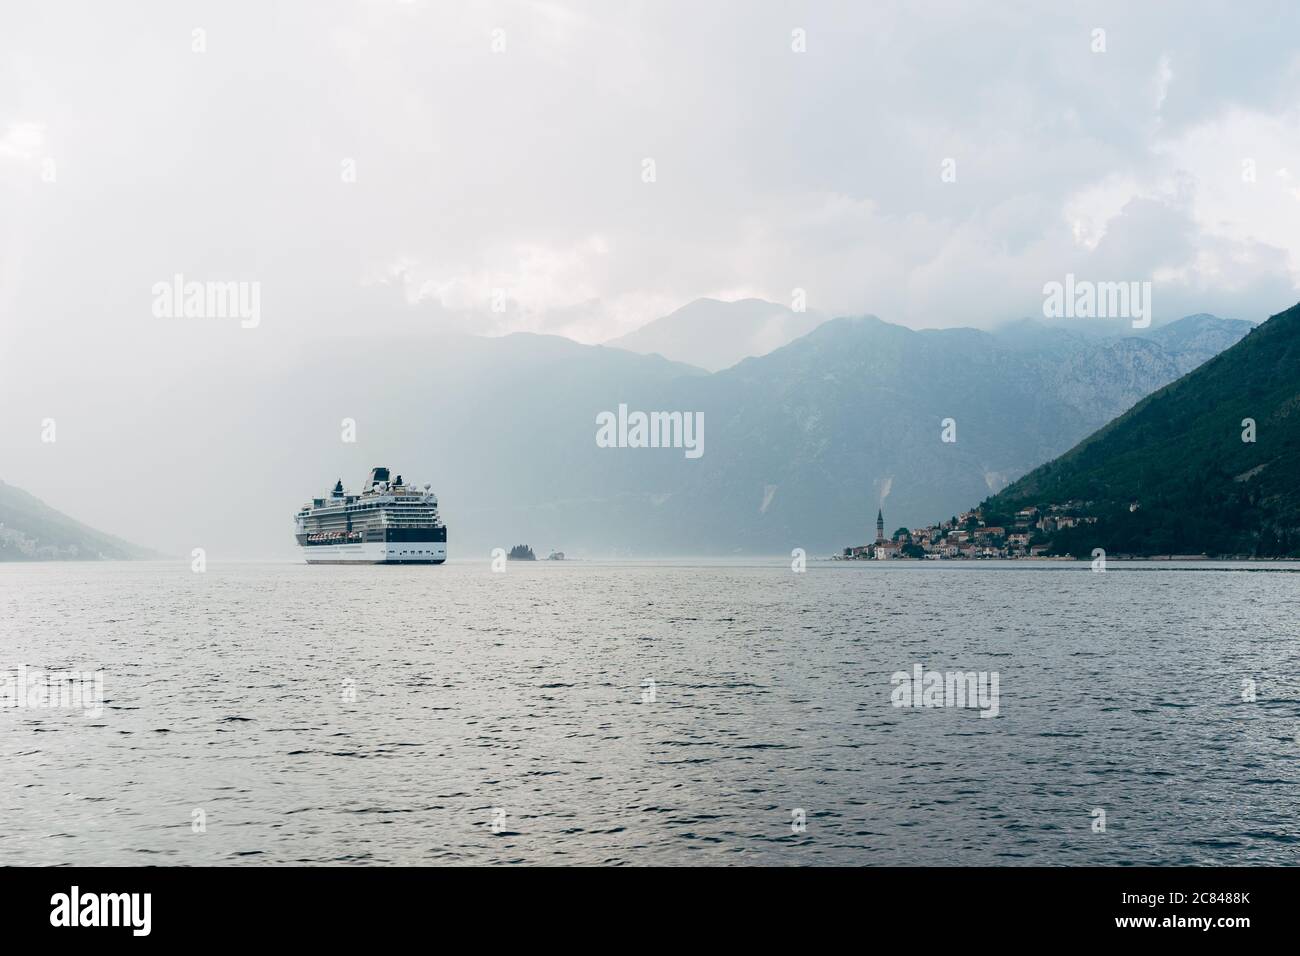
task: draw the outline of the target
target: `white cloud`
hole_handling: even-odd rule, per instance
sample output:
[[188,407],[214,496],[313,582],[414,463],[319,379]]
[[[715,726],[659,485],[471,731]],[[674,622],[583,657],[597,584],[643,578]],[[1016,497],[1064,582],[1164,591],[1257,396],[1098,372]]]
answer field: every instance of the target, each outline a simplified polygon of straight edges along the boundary
[[[207,54],[196,57],[160,2],[127,23],[88,9],[85,29],[69,37],[52,14],[28,7],[0,37],[0,63],[20,64],[0,106],[0,154],[29,164],[50,147],[48,130],[58,129],[59,185],[41,192],[29,168],[17,168],[23,190],[0,193],[10,250],[0,302],[30,314],[33,340],[56,327],[123,359],[153,348],[162,362],[180,340],[134,341],[110,326],[134,314],[140,287],[174,272],[258,278],[283,307],[265,335],[289,343],[337,324],[347,328],[383,293],[429,322],[496,333],[526,328],[602,342],[701,296],[757,296],[788,304],[792,288],[806,289],[809,308],[829,314],[869,313],[915,325],[986,325],[1038,312],[1043,281],[1090,269],[1158,269],[1174,304],[1207,298],[1215,280],[1232,286],[1218,301],[1236,314],[1260,317],[1287,305],[1297,282],[1297,182],[1273,172],[1296,165],[1300,63],[1291,46],[1300,11],[1258,21],[1210,3],[1175,14],[1117,3],[1044,20],[1030,3],[1005,5],[996,15],[954,3],[938,19],[883,6],[810,6],[799,19],[811,37],[807,54],[789,51],[790,12],[783,3],[654,4],[637,7],[555,2],[468,5],[368,3],[322,11],[310,3],[274,22],[235,6],[212,10]],[[1091,54],[1088,39],[1096,21],[1108,24],[1108,53]],[[640,160],[656,157],[659,182],[641,182]],[[356,183],[340,184],[339,161],[356,160]],[[943,158],[956,159],[957,182],[940,181]],[[1257,182],[1241,182],[1244,157],[1257,160]],[[506,30],[507,52],[491,53],[494,28]],[[505,290],[507,312],[491,312],[492,289]]]

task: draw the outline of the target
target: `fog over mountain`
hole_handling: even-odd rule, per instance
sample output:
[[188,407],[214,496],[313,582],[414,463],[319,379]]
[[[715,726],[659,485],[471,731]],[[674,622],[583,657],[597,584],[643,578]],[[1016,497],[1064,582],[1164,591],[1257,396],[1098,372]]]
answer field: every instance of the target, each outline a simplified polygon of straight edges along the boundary
[[629,334],[612,339],[604,344],[644,354],[656,354],[713,371],[729,367],[745,358],[763,355],[800,337],[825,321],[825,317],[814,312],[796,312],[784,306],[758,299],[725,302],[713,299],[698,299],[664,317],[653,321]]
[[[782,553],[799,546],[817,554],[862,541],[881,504],[891,527],[935,520],[980,501],[1246,334],[1251,323],[1198,315],[1138,335],[1093,335],[1046,323],[1019,324],[995,334],[969,329],[915,331],[870,317],[832,319],[778,350],[714,373],[656,356],[525,333],[496,338],[451,334],[418,337],[377,324],[368,334],[306,342],[272,361],[261,351],[225,353],[248,339],[226,338],[220,374],[160,373],[161,382],[127,378],[59,408],[57,443],[30,441],[14,449],[12,481],[113,534],[179,555],[204,546],[211,559],[293,555],[290,515],[307,498],[324,493],[338,477],[355,489],[370,466],[388,465],[410,482],[430,482],[441,499],[452,557],[486,557],[491,548],[523,542],[575,556]],[[595,416],[622,403],[631,410],[701,412],[704,420],[702,457],[691,461],[681,449],[599,448]],[[7,428],[39,421],[34,403],[25,401],[0,411]],[[956,443],[940,441],[945,418],[956,420]],[[344,419],[355,421],[356,443],[343,441]]]
[[0,481],[0,561],[63,560],[114,560],[163,557],[143,548],[102,533],[60,513],[29,493]]

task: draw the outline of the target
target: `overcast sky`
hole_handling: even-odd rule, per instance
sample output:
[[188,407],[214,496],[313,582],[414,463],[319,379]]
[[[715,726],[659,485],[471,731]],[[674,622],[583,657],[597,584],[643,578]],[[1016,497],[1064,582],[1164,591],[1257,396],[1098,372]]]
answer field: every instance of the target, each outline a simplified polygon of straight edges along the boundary
[[[1287,3],[1020,4],[355,2],[28,4],[7,10],[0,40],[0,305],[5,321],[58,322],[60,342],[72,331],[116,329],[148,315],[149,286],[165,277],[261,280],[266,324],[295,332],[363,319],[365,309],[410,302],[422,319],[484,331],[549,330],[593,342],[612,337],[700,296],[756,296],[789,303],[792,288],[806,288],[809,307],[831,314],[870,313],[913,326],[988,325],[1040,310],[1043,284],[1072,271],[1084,278],[1154,280],[1157,320],[1200,310],[1258,319],[1300,299],[1300,15]],[[506,312],[490,311],[494,289],[503,290]],[[955,160],[956,182],[941,181],[946,158]],[[656,182],[643,182],[644,159],[653,159]]]

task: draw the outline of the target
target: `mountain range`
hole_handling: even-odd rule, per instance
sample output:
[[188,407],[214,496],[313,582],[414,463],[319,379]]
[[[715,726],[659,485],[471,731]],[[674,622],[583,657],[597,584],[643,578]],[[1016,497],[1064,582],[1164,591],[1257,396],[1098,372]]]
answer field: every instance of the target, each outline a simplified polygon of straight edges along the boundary
[[1083,338],[1048,328],[1035,347],[1009,347],[1004,337],[967,329],[914,331],[870,317],[832,320],[789,346],[688,384],[713,431],[707,466],[690,475],[676,502],[679,523],[697,532],[686,546],[704,550],[710,541],[724,541],[739,551],[766,553],[796,545],[817,549],[870,541],[877,507],[884,507],[891,527],[942,517],[1003,486],[1041,462],[1061,452],[1153,390],[1212,356],[1222,343],[1244,336],[1250,324],[1196,315],[1142,336]]
[[1035,507],[1045,511],[1052,508],[1097,518],[1096,523],[1071,527],[1050,534],[1051,553],[1086,556],[1098,547],[1112,554],[1155,555],[1207,553],[1212,556],[1300,557],[1300,308],[1299,304],[1254,328],[1243,340],[1142,401],[1060,457],[1037,468],[982,504],[987,522],[1000,525],[1018,510]]
[[[669,358],[542,335],[393,337],[377,327],[363,336],[309,340],[273,363],[254,351],[247,362],[208,380],[191,376],[146,406],[127,393],[99,395],[93,415],[131,424],[113,435],[121,461],[101,478],[95,502],[120,530],[178,553],[205,546],[211,556],[269,557],[293,554],[289,519],[299,504],[341,479],[351,488],[375,465],[387,465],[411,480],[433,483],[448,523],[451,556],[478,556],[519,541],[580,556],[825,552],[870,540],[878,506],[892,527],[918,524],[961,511],[1068,449],[1155,390],[1198,366],[1248,333],[1251,323],[1198,314],[1139,334],[1094,333],[1080,327],[1030,321],[991,333],[970,329],[912,330],[871,317],[835,318],[777,349],[712,373]],[[704,454],[692,459],[676,448],[603,448],[596,445],[597,415],[628,410],[702,413]],[[158,480],[175,472],[178,462],[190,463],[182,480]]]
[[825,320],[825,316],[812,312],[796,312],[782,305],[754,298],[731,301],[700,298],[669,314],[604,344],[643,354],[656,354],[714,372],[729,367],[749,357],[764,355],[810,332]]

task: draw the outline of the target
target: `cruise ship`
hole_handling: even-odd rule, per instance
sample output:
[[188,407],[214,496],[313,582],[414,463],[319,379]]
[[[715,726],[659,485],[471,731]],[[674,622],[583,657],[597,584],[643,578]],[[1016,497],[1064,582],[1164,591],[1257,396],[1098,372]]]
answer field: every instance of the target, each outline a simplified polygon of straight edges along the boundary
[[340,479],[327,498],[315,498],[305,504],[295,516],[296,539],[308,564],[442,564],[446,559],[447,529],[439,514],[437,499],[427,483],[420,489],[403,483],[401,474],[390,480],[388,468],[373,468],[359,494],[345,492]]

